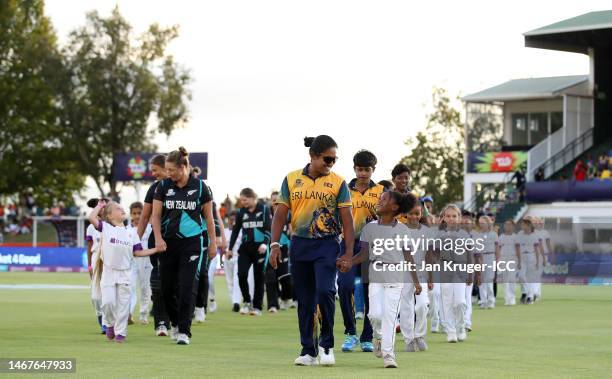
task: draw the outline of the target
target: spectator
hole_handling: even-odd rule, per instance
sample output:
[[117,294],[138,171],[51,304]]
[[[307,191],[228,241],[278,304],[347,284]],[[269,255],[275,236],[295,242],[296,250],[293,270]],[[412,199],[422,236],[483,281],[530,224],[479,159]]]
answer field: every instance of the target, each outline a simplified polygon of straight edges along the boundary
[[598,176],[597,173],[597,168],[594,161],[593,160],[591,155],[589,155],[587,159],[586,165],[587,169],[587,176],[588,180],[592,180],[596,178]]
[[539,182],[544,181],[545,177],[544,171],[543,167],[539,167],[536,172],[534,176],[536,182]]
[[525,186],[526,178],[522,167],[515,172],[511,179],[511,181],[516,180],[516,187],[519,194],[519,200],[520,202],[524,202],[525,190]]
[[597,176],[601,176],[602,172],[608,169],[608,160],[606,156],[602,154],[599,158],[598,162],[597,171]]
[[579,159],[576,164],[573,173],[575,182],[576,181],[584,181],[586,178],[587,173],[587,169],[585,165],[582,161],[583,160]]

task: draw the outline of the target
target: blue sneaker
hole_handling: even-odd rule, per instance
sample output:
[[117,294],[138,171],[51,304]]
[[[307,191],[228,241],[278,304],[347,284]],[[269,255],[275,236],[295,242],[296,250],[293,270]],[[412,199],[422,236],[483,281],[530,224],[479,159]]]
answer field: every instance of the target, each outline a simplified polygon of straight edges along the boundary
[[101,334],[106,334],[106,326],[102,324],[102,316],[98,316],[97,319],[101,329]]
[[374,351],[374,347],[372,342],[362,342],[361,344],[361,348],[363,352],[372,352]]
[[345,352],[352,352],[356,345],[359,344],[359,340],[357,336],[353,335],[346,335],[345,338],[344,342],[342,345],[342,351]]

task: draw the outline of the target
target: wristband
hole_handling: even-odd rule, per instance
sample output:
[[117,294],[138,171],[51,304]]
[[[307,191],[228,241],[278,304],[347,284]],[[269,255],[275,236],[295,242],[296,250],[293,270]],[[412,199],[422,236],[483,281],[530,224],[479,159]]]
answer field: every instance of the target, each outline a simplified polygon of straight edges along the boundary
[[280,243],[278,242],[274,242],[270,244],[270,249],[274,248],[275,247],[279,247],[280,249]]

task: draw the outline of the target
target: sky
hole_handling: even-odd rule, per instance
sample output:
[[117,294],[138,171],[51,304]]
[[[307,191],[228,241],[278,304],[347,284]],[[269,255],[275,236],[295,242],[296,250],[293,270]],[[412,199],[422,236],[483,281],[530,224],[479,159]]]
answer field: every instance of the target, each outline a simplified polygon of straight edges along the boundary
[[[424,126],[433,86],[445,87],[451,95],[466,95],[515,78],[588,74],[588,58],[584,55],[524,47],[523,33],[579,14],[611,8],[608,1],[471,1],[467,2],[447,1],[413,2],[409,1],[275,1],[263,0],[185,1],[135,0],[123,1],[79,0],[46,0],[46,10],[62,43],[71,30],[84,24],[86,11],[96,10],[105,17],[117,5],[138,35],[152,23],[180,26],[180,34],[167,51],[191,71],[193,100],[189,103],[190,122],[170,136],[160,135],[155,140],[162,152],[172,150],[183,144],[188,151],[209,153],[209,183],[217,198],[236,195],[244,187],[251,187],[262,197],[279,187],[286,173],[303,167],[309,160],[307,148],[303,147],[303,137],[329,134],[337,141],[339,160],[333,171],[348,179],[352,178],[352,156],[360,149],[369,149],[377,155],[379,163],[373,179],[388,179],[393,166],[409,152],[405,144]],[[126,187],[121,194],[124,205],[136,199],[134,189]],[[98,196],[90,180],[86,196]]]

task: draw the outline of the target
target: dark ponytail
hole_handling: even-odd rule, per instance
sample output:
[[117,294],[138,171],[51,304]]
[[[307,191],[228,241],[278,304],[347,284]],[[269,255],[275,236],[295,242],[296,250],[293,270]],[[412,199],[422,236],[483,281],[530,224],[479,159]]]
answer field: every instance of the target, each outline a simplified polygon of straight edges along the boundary
[[154,165],[163,168],[165,167],[166,156],[162,154],[157,154],[150,159],[149,164],[152,165]]
[[327,150],[331,148],[338,147],[336,142],[330,136],[326,135],[320,135],[315,138],[313,137],[304,137],[304,145],[309,148],[310,154],[315,155],[320,155]]

